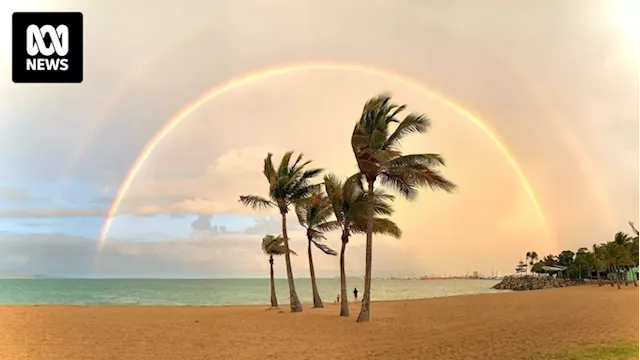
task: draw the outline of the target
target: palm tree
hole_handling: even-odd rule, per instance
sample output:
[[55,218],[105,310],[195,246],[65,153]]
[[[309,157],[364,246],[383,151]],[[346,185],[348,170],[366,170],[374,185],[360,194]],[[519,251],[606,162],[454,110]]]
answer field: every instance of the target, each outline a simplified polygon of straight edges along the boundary
[[316,192],[307,198],[303,199],[295,204],[295,211],[300,225],[305,228],[308,244],[308,257],[313,298],[314,308],[322,308],[323,304],[318,291],[316,281],[312,252],[312,243],[326,254],[336,256],[337,253],[324,244],[319,243],[320,240],[325,239],[324,232],[333,230],[337,228],[337,223],[328,220],[333,214],[331,205],[327,197],[320,192]]
[[[430,121],[425,115],[412,113],[407,115],[402,121],[397,120],[396,116],[405,109],[405,105],[399,106],[391,102],[391,95],[383,94],[367,101],[362,111],[361,117],[355,125],[351,140],[352,149],[361,174],[367,182],[367,192],[370,200],[373,198],[375,181],[379,178],[383,185],[390,186],[406,198],[410,200],[417,198],[417,187],[427,187],[444,190],[450,192],[457,188],[455,184],[448,180],[438,172],[437,168],[446,165],[443,157],[438,154],[421,154],[403,155],[398,147],[401,140],[408,134],[426,132],[430,125]],[[372,269],[372,250],[374,219],[374,202],[368,200],[367,209],[366,248],[365,257],[365,284],[361,310],[357,322],[369,321],[370,316],[371,281]],[[390,126],[393,122],[399,125],[392,132]]]
[[[630,252],[632,247],[632,239],[629,235],[622,232],[617,232],[614,237],[614,243],[618,244],[621,248],[625,256],[621,260],[619,272],[620,272],[626,286],[628,286],[627,274],[630,269],[631,261],[631,256]],[[635,275],[634,277],[634,284],[635,282]]]
[[[277,308],[278,306],[277,298],[275,289],[274,268],[273,270],[274,260],[274,256],[279,256],[285,254],[286,250],[284,243],[284,239],[279,235],[276,237],[272,235],[266,235],[263,239],[261,248],[263,252],[269,256],[270,272],[271,301],[271,308]],[[292,250],[289,250],[290,253],[294,255],[298,255]]]
[[602,259],[602,249],[594,243],[593,247],[593,251],[587,254],[587,261],[592,268],[596,271],[596,277],[598,285],[601,286],[603,285],[602,281],[600,277],[600,273],[605,269],[604,263]]
[[574,262],[577,267],[578,271],[578,276],[580,280],[582,280],[583,268],[583,266],[587,266],[589,265],[587,257],[587,255],[589,252],[587,248],[582,247],[577,250],[577,251],[575,255],[575,262]]
[[277,207],[281,216],[283,243],[285,247],[285,259],[290,296],[290,306],[292,312],[299,312],[303,310],[297,295],[292,271],[291,264],[289,241],[287,233],[286,218],[290,206],[313,193],[319,187],[310,183],[311,180],[322,172],[322,169],[305,169],[310,161],[302,162],[303,155],[301,153],[294,163],[290,164],[291,157],[294,152],[287,152],[284,155],[277,169],[273,165],[271,152],[264,160],[264,166],[263,173],[269,184],[268,198],[255,195],[240,196],[240,202],[244,205],[256,209],[264,209],[272,207]]
[[638,280],[636,277],[636,272],[640,263],[639,258],[639,237],[640,233],[632,221],[628,221],[629,224],[635,236],[631,238],[629,246],[629,255],[632,265],[636,268],[632,272],[632,276],[634,281],[634,285],[637,286]]
[[[620,269],[621,265],[625,262],[626,258],[626,254],[625,249],[621,245],[614,241],[601,245],[603,259],[609,267],[613,270],[616,275],[616,279],[618,290],[621,286],[621,273]],[[611,284],[613,287],[613,282]]]
[[[325,190],[330,200],[336,220],[336,224],[341,230],[340,272],[341,294],[340,316],[349,316],[349,310],[347,296],[345,262],[345,255],[346,247],[352,234],[366,233],[367,225],[367,194],[364,190],[359,180],[359,174],[353,176],[343,183],[334,175],[330,174],[324,177]],[[389,219],[379,216],[390,216],[394,211],[390,204],[394,197],[379,190],[374,190],[374,211],[376,215],[373,220],[373,233],[382,234],[397,238],[401,238],[401,231],[395,223]]]
[[630,258],[631,256],[631,261],[636,269],[634,270],[633,277],[633,283],[638,287],[638,278],[640,274],[638,271],[640,267],[640,236],[636,236],[633,241],[629,246],[630,247],[629,252]]
[[534,251],[530,251],[532,252],[528,252],[527,255],[530,261],[529,260],[529,264],[531,268],[532,269],[535,263],[538,259],[538,254]]

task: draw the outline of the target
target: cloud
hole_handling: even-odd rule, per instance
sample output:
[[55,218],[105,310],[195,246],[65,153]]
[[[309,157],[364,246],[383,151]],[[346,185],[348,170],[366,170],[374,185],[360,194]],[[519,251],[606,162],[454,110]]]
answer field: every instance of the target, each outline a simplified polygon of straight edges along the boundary
[[17,202],[24,202],[32,200],[32,198],[27,191],[23,189],[10,187],[0,186],[0,200],[10,201]]
[[[268,263],[260,248],[260,237],[228,235],[205,239],[172,239],[161,241],[132,242],[125,239],[109,239],[101,253],[97,255],[95,240],[62,234],[29,234],[0,232],[0,273],[27,274],[73,277],[97,276],[102,277],[262,277],[268,276]],[[420,262],[411,260],[412,256],[405,251],[388,246],[381,241],[375,251],[377,273],[383,275],[402,272],[420,274],[422,266]],[[348,247],[347,259],[350,275],[360,275],[363,270],[364,243],[354,243]],[[316,250],[315,263],[318,276],[334,277],[338,274],[337,257],[323,255]],[[308,265],[306,256],[293,256],[292,261],[296,277],[308,277]],[[292,240],[292,247],[302,250],[304,242],[300,240]],[[286,276],[284,266],[276,265],[276,272],[279,277]]]
[[207,166],[203,174],[185,178],[170,178],[142,177],[134,181],[118,212],[123,214],[146,215],[159,214],[208,214],[208,215],[233,213],[238,214],[256,214],[253,210],[243,207],[238,201],[240,194],[264,194],[266,187],[266,181],[262,173],[262,163],[267,153],[277,151],[280,157],[285,152],[277,147],[249,146],[231,150],[224,153]]
[[[245,234],[264,235],[269,234],[273,235],[282,234],[282,224],[280,216],[269,216],[262,218],[258,218],[254,224],[246,229]],[[299,231],[303,229],[298,225],[296,216],[288,216],[287,219],[288,231]]]
[[208,215],[200,214],[196,220],[191,223],[192,232],[191,236],[197,238],[204,238],[213,237],[224,234],[229,234],[233,232],[228,231],[226,226],[211,225],[212,215]]
[[28,209],[0,210],[0,218],[44,218],[67,217],[104,217],[107,213],[107,209],[41,209],[32,208]]

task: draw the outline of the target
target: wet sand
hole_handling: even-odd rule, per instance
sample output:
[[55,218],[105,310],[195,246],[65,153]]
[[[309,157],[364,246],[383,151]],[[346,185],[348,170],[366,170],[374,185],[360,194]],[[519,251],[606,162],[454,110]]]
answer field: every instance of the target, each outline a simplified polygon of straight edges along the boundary
[[312,309],[308,304],[302,313],[291,314],[285,304],[280,311],[257,306],[211,307],[0,306],[0,360],[76,360],[106,359],[117,360],[144,359],[162,360],[169,359],[292,359],[296,360],[377,359],[530,359],[570,348],[621,341],[638,341],[638,289],[632,286],[621,289],[590,286],[524,292],[477,295],[421,300],[378,302],[372,305],[372,322],[364,324],[354,323],[360,304],[352,304],[350,318],[338,317],[339,305],[327,302],[324,309]]

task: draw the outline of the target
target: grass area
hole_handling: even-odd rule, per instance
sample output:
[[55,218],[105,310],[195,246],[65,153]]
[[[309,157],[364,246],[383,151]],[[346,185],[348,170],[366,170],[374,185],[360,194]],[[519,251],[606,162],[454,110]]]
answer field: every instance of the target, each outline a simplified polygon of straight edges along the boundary
[[639,356],[639,347],[637,343],[628,343],[618,343],[600,346],[582,348],[560,353],[553,358],[556,360],[636,360]]

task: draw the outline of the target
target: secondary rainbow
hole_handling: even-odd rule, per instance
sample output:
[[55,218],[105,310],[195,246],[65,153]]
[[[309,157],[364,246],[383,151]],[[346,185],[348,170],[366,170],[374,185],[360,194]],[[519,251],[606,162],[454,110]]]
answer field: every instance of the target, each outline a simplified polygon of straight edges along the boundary
[[300,64],[291,64],[255,71],[232,79],[209,90],[184,107],[176,114],[160,129],[152,136],[131,166],[124,178],[109,208],[98,240],[97,251],[101,251],[104,245],[112,223],[120,205],[137,174],[156,147],[170,132],[186,118],[215,97],[253,82],[263,80],[281,75],[314,70],[332,70],[356,72],[390,78],[416,89],[448,106],[478,127],[494,144],[505,157],[517,175],[533,206],[542,224],[548,232],[547,222],[541,207],[529,182],[519,165],[508,149],[483,121],[471,112],[440,94],[431,90],[419,82],[406,76],[382,69],[357,63],[335,62],[313,62]]

